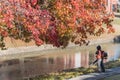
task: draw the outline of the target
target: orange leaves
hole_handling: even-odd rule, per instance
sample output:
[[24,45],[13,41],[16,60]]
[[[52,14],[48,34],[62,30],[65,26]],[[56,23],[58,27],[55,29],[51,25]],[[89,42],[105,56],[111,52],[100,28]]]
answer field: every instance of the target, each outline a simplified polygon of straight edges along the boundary
[[115,29],[111,27],[110,29],[109,27],[108,33],[114,33],[115,31]]
[[61,2],[57,1],[56,3],[56,7],[59,11],[62,7],[63,5]]
[[[82,44],[86,43],[86,41],[89,36],[88,34],[95,35],[100,35],[104,32],[104,28],[106,27],[102,27],[102,24],[106,24],[107,26],[108,32],[114,32],[114,30],[110,24],[112,21],[112,15],[107,13],[106,12],[104,4],[104,0],[43,0],[42,4],[41,1],[37,0],[0,0],[0,5],[2,8],[0,7],[0,26],[2,26],[2,28],[0,28],[1,33],[0,34],[3,37],[9,36],[14,38],[24,40],[24,41],[27,39],[33,39],[37,45],[41,46],[44,42],[49,43],[53,45],[58,47],[62,46],[66,46],[69,42],[71,40],[76,43]],[[8,3],[6,7],[6,1],[10,2]],[[40,3],[40,5],[37,4]]]
[[107,24],[108,32],[109,33],[114,33],[115,31],[116,30],[112,27],[113,26],[109,24],[108,26]]
[[86,3],[89,3],[91,1],[89,0],[82,0]]

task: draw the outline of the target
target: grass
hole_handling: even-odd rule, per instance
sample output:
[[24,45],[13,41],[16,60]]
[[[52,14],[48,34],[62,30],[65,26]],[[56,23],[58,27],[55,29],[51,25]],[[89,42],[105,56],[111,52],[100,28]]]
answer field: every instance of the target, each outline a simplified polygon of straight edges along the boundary
[[115,18],[112,23],[114,25],[120,25],[120,18]]
[[103,80],[120,80],[120,74],[112,76],[102,79]]
[[112,61],[105,63],[105,68],[110,69],[108,68],[120,67],[120,59],[114,61]]
[[113,21],[112,24],[115,25],[120,25],[120,13],[115,13],[115,17],[116,16]]
[[[93,65],[88,68],[84,68],[84,67],[72,69],[66,70],[64,70],[60,72],[47,74],[46,75],[42,75],[31,78],[28,80],[63,80],[73,78],[77,76],[84,75],[82,74],[87,74],[97,72],[97,66],[95,65]],[[105,63],[105,68],[107,69],[116,67],[120,67],[120,58],[119,60],[113,61],[112,61]],[[115,77],[120,77],[120,75],[116,76]],[[107,80],[111,80],[109,79],[104,79]],[[114,76],[112,77],[114,78]]]
[[64,70],[60,72],[56,73],[52,73],[44,75],[36,76],[38,77],[31,78],[28,80],[63,80],[76,77],[77,76],[84,74],[92,73],[95,72],[96,68],[97,67],[93,68],[85,68],[81,67],[81,68],[72,69],[66,70]]

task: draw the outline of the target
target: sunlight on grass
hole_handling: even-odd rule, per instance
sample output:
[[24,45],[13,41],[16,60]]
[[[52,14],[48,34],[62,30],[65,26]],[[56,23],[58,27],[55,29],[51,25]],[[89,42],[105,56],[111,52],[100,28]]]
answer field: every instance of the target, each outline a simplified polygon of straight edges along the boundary
[[111,24],[120,25],[120,18],[115,18],[113,22],[111,22],[113,23]]

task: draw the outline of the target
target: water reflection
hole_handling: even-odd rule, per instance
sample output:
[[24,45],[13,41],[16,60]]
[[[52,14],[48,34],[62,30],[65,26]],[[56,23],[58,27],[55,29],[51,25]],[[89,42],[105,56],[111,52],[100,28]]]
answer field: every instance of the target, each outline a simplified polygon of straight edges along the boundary
[[118,44],[114,45],[113,47],[113,45],[107,48],[108,55],[109,55],[107,60],[109,61],[118,60],[116,59],[120,58],[120,45],[116,45]]
[[69,54],[55,55],[52,57],[53,56],[48,57],[50,56],[43,56],[39,58],[40,57],[33,58],[35,59],[29,58],[25,58],[25,65],[24,63],[25,69],[24,69],[25,71],[24,76],[28,77],[32,77],[34,75],[47,74],[45,73],[56,72],[61,71],[65,69],[75,68],[83,66],[83,67],[87,67],[89,62],[89,53],[81,53],[80,52],[73,54]]
[[116,59],[120,58],[120,47],[118,47],[115,49],[114,60],[118,60]]
[[[41,55],[34,57],[19,57],[18,59],[6,60],[0,62],[0,80],[22,80],[24,78],[34,77],[35,76],[52,72],[56,72],[61,71],[65,69],[75,68],[80,67],[89,67],[89,63],[93,62],[95,55],[94,55],[96,48],[95,50],[95,46],[90,46],[83,48],[73,47],[75,48],[70,48],[62,50],[53,50],[45,53],[50,53],[48,54]],[[109,56],[108,61],[113,60],[115,60],[119,58],[120,56],[120,45],[118,44],[103,44],[103,49],[109,53]],[[39,52],[37,53],[41,53],[43,52]]]
[[1,64],[0,69],[0,80],[22,80],[21,71],[19,61],[20,60],[17,59],[13,60],[8,60],[0,63]]

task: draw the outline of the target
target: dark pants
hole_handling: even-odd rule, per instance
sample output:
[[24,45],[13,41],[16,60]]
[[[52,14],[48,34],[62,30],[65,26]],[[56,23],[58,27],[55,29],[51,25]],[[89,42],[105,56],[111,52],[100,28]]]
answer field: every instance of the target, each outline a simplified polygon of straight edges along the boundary
[[101,65],[101,72],[105,72],[105,66],[104,68],[103,58],[101,61],[100,67]]

